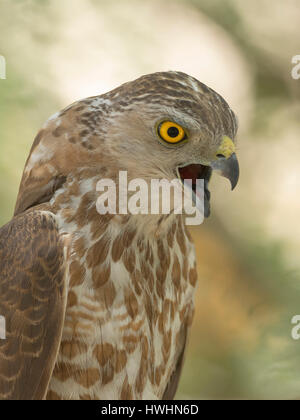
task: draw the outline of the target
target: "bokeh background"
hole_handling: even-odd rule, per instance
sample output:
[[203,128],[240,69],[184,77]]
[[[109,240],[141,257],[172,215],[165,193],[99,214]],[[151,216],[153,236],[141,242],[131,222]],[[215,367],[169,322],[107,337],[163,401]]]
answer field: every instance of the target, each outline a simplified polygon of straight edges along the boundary
[[164,70],[179,70],[189,73],[221,93],[238,115],[240,124],[238,153],[241,166],[240,184],[232,194],[227,181],[215,176],[212,183],[212,217],[192,232],[196,244],[199,276],[196,313],[177,399],[283,399],[300,397],[300,342],[291,339],[292,317],[300,312],[300,219],[300,81],[292,78],[292,57],[300,53],[300,9],[298,0],[251,0],[106,0],[0,0],[0,17],[1,25],[0,54],[7,59],[7,79],[0,81],[0,224],[4,224],[11,218],[22,170],[33,139],[44,121],[56,111],[81,98],[106,92],[120,84],[146,73]]

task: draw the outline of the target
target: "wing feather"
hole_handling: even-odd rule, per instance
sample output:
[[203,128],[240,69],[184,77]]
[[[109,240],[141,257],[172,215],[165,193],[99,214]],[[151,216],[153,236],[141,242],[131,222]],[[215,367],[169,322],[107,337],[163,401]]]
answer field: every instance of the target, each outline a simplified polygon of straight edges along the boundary
[[18,216],[0,229],[0,315],[5,318],[6,338],[0,340],[0,399],[44,399],[48,385],[55,363],[60,343],[65,312],[66,301],[64,242],[59,235],[57,226],[54,216],[50,213],[35,211],[29,211]]

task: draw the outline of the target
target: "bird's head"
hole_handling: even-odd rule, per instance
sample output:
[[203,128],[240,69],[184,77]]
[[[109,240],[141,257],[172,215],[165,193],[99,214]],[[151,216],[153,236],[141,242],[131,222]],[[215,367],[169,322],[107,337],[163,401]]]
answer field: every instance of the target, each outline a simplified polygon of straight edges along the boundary
[[204,179],[205,191],[205,215],[209,215],[209,197],[208,185],[213,169],[230,180],[233,189],[237,183],[239,174],[238,163],[235,152],[235,139],[237,128],[237,121],[233,112],[221,96],[194,78],[181,72],[162,72],[147,75],[125,84],[106,94],[77,102],[56,115],[48,121],[35,140],[25,167],[16,209],[16,214],[34,205],[49,199],[68,177],[85,168],[109,167],[120,170],[127,170],[130,177],[146,179],[161,178],[173,179],[177,176],[181,181],[192,179],[193,190],[197,179]]

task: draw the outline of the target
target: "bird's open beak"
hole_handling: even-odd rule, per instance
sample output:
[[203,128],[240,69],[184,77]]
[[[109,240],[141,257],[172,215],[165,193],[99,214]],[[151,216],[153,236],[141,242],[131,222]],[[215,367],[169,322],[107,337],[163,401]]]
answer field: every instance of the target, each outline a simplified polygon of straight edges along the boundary
[[239,166],[235,151],[235,146],[232,140],[228,137],[224,136],[221,144],[217,152],[214,160],[208,165],[195,164],[185,165],[177,168],[177,174],[179,179],[184,183],[184,180],[188,179],[192,180],[193,201],[196,203],[196,198],[197,192],[196,188],[197,182],[196,184],[197,179],[204,179],[204,214],[207,218],[210,214],[210,192],[208,188],[210,179],[212,174],[212,170],[213,170],[230,180],[232,191],[238,183],[239,175]]
[[231,186],[232,190],[236,187],[239,177],[239,165],[235,151],[235,146],[232,140],[228,137],[224,136],[220,147],[217,152],[215,160],[210,164],[211,168],[221,175],[226,178],[231,182]]

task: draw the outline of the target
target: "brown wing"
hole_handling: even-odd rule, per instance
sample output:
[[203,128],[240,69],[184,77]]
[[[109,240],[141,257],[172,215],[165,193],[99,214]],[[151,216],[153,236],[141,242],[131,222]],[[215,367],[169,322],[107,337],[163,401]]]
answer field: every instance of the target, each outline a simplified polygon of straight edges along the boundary
[[65,263],[63,247],[63,241],[59,236],[57,227],[54,217],[49,213],[30,211],[15,218],[9,223],[0,229],[0,315],[6,319],[6,339],[0,339],[0,399],[40,399],[44,398],[53,369],[60,343],[66,303],[65,276]]
[[183,324],[180,332],[178,346],[179,351],[178,352],[179,355],[173,372],[163,395],[162,400],[173,400],[175,396],[178,387],[179,381],[181,375],[183,364],[186,345],[187,335],[188,326],[185,324]]

